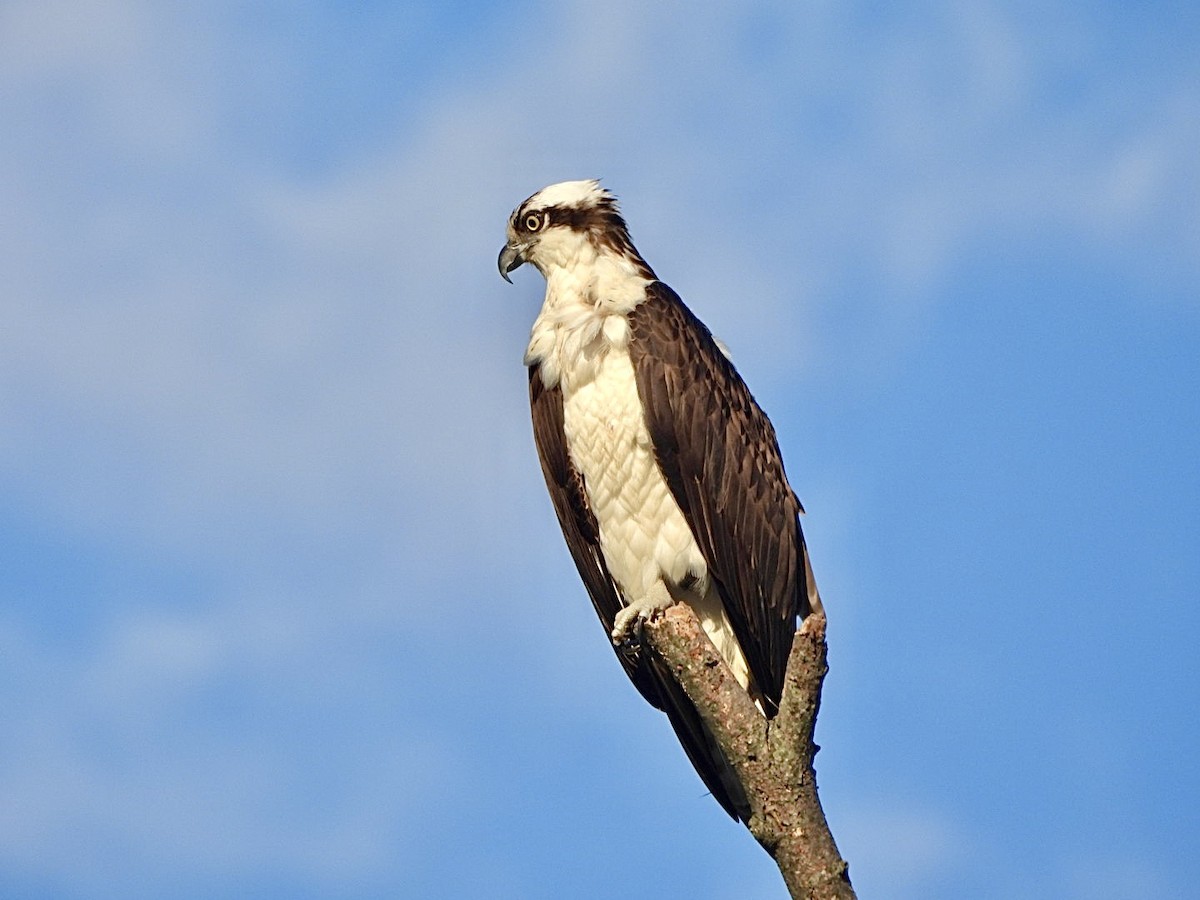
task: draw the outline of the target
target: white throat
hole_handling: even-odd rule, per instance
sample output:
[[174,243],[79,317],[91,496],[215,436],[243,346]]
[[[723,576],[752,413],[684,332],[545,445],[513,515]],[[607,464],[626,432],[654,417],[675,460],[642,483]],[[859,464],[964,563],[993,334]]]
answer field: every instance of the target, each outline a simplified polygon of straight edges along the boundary
[[527,366],[537,364],[545,386],[550,388],[560,384],[566,392],[594,378],[597,364],[610,349],[626,349],[630,332],[626,315],[646,298],[645,288],[650,282],[633,263],[623,257],[599,250],[585,242],[566,265],[550,264],[543,269],[547,284],[543,305],[533,325],[524,361]]

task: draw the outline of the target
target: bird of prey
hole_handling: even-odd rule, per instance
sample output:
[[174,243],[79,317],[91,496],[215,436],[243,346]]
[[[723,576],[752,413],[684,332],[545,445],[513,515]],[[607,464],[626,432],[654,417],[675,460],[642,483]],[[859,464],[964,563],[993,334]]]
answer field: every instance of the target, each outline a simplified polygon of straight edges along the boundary
[[708,789],[731,816],[746,821],[750,811],[743,789],[691,703],[663,663],[637,645],[640,622],[679,600],[690,605],[725,662],[767,718],[776,715],[797,620],[821,608],[799,519],[802,508],[786,477],[774,430],[719,343],[670,287],[660,281],[634,246],[614,196],[593,179],[552,184],[528,198],[511,215],[498,263],[502,277],[528,262],[544,275],[547,290],[526,351],[534,435],[545,480],[570,553],[623,667],[644,698],[667,715],[686,752]]

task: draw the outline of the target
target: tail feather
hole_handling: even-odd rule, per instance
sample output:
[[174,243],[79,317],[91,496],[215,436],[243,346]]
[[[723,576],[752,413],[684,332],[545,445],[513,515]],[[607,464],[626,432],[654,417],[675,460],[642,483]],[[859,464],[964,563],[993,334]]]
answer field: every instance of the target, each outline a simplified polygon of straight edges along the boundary
[[712,796],[733,819],[745,822],[749,821],[750,807],[744,789],[720,747],[703,722],[696,708],[676,681],[664,663],[656,659],[651,662],[660,688],[662,706],[686,754]]

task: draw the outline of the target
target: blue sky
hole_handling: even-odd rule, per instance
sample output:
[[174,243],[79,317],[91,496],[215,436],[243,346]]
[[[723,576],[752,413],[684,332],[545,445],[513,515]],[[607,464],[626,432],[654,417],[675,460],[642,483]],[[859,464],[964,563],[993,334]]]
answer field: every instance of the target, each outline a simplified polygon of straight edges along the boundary
[[532,270],[505,286],[494,269],[508,211],[537,188],[560,179],[601,176],[620,197],[642,253],[724,340],[779,431],[830,617],[831,667],[818,731],[821,797],[862,897],[1170,898],[1192,896],[1200,876],[1198,792],[1200,445],[1200,15],[1191,4],[1124,5],[949,3],[899,9],[868,4],[531,4],[8,2],[0,5],[0,710],[0,895],[27,897],[750,897],[784,896],[768,857],[706,797],[661,716],[643,704],[615,664],[558,535],[531,445],[520,356],[543,289]]

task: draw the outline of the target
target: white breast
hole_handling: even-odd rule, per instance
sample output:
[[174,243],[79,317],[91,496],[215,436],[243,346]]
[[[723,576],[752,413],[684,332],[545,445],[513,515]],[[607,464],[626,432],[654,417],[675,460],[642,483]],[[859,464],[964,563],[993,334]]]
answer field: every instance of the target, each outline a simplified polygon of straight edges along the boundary
[[599,524],[602,550],[611,573],[628,598],[642,598],[660,577],[671,587],[692,581],[707,582],[707,566],[687,524],[656,463],[638,395],[633,368],[628,353],[623,349],[605,352],[595,365],[593,377],[567,388],[573,379],[564,379],[564,428],[572,461],[583,476],[590,504]]

